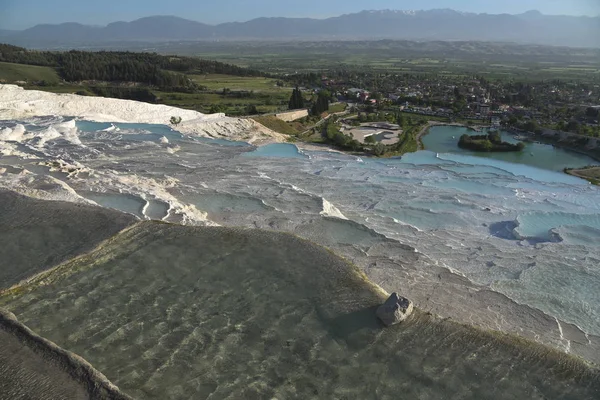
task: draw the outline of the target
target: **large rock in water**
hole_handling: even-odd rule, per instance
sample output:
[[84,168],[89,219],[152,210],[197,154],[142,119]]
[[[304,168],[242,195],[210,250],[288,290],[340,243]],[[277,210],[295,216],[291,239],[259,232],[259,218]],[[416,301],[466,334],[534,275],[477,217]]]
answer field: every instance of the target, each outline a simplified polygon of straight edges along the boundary
[[413,310],[413,303],[409,300],[400,296],[394,292],[386,301],[386,302],[377,309],[376,315],[386,326],[390,326],[402,322],[409,316],[410,316]]

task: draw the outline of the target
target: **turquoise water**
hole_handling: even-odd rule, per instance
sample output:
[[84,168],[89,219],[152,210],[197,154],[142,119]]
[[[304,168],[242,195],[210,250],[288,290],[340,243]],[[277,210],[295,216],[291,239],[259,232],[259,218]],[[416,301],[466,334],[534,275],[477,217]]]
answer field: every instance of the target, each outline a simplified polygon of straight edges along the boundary
[[540,238],[548,240],[558,240],[559,238],[553,234],[551,230],[563,227],[585,227],[590,233],[592,229],[600,230],[600,214],[576,214],[560,212],[546,213],[548,212],[532,212],[521,215],[517,219],[519,225],[515,230],[521,237]]
[[226,216],[230,217],[235,214],[243,214],[263,213],[271,209],[257,199],[252,197],[231,195],[227,193],[210,192],[206,193],[181,196],[185,201],[195,205],[197,209],[207,212],[210,217],[217,219],[221,216]]
[[[401,290],[424,309],[463,322],[533,337],[562,349],[569,347],[576,354],[600,363],[600,336],[600,314],[600,282],[598,234],[600,226],[599,188],[560,171],[504,161],[467,152],[415,152],[399,158],[383,159],[322,151],[299,150],[292,144],[269,145],[262,148],[225,146],[233,143],[185,136],[175,141],[178,152],[156,144],[164,132],[135,126],[129,131],[81,133],[82,147],[59,140],[46,143],[41,154],[34,142],[18,149],[42,158],[46,166],[59,159],[85,166],[90,172],[71,177],[61,173],[52,176],[82,195],[101,192],[126,198],[97,197],[98,204],[170,223],[202,224],[205,218],[218,225],[286,231],[324,245],[358,264],[372,280],[390,291]],[[32,166],[41,160],[24,160],[19,164],[8,158],[9,172],[0,176],[0,184],[56,192],[59,187],[48,176],[48,167]],[[514,304],[499,294],[493,298],[469,296],[473,285],[491,288],[514,300]],[[554,318],[578,326],[583,332],[569,336],[567,343]],[[19,166],[39,176],[19,177]],[[547,313],[550,317],[529,316],[534,309]],[[138,140],[135,135],[155,135],[153,140]],[[588,161],[580,154],[565,153],[580,160]],[[519,303],[527,311],[511,311]],[[545,325],[531,325],[531,321],[544,321]],[[458,274],[447,276],[446,267]],[[564,296],[566,281],[571,292]],[[493,303],[498,313],[488,310]],[[577,274],[578,279],[564,280]]]
[[[116,136],[120,135],[124,135],[127,139],[139,141],[156,141],[164,136],[171,142],[177,142],[182,140],[184,136],[179,132],[166,125],[154,124],[130,123],[108,123],[85,121],[77,121],[76,124],[78,130],[85,133],[107,132]],[[205,144],[232,147],[246,147],[250,145],[246,142],[217,139],[195,136],[186,136],[184,139]]]
[[244,156],[251,157],[267,157],[290,158],[296,158],[309,159],[306,155],[302,154],[296,146],[292,144],[281,144],[271,144],[260,147],[253,152],[245,153]]
[[193,141],[198,142],[205,144],[222,146],[229,147],[247,147],[252,146],[245,142],[239,141],[235,141],[223,139],[216,139],[201,137],[187,137]]
[[85,121],[76,121],[77,129],[83,132],[88,132],[107,131],[113,127],[113,126],[117,128],[121,131],[143,131],[158,135],[173,136],[174,132],[179,138],[182,135],[166,125],[154,124],[120,123],[108,123]]
[[183,136],[178,132],[165,125],[149,124],[119,123],[105,123],[85,121],[77,121],[76,124],[78,130],[84,133],[96,133],[100,132],[117,137],[123,137],[129,140],[142,141],[151,141],[155,142],[164,136],[171,142],[181,140]]
[[[474,153],[477,155],[445,153],[438,156],[441,160],[457,162],[463,165],[465,164],[473,166],[471,172],[480,171],[480,166],[483,165],[494,167],[498,170],[504,171],[517,176],[523,176],[543,182],[557,182],[569,184],[581,184],[581,179],[563,173],[563,168],[555,170],[550,168],[545,168],[541,166],[535,166],[513,162],[492,157],[485,157],[489,153]],[[508,154],[506,153],[496,153],[495,155]],[[588,158],[577,154],[577,156]]]
[[[513,163],[523,164],[543,169],[555,171],[562,171],[566,168],[576,168],[599,163],[590,157],[581,154],[544,144],[538,143],[526,143],[525,149],[521,152],[497,153],[476,152],[459,148],[457,143],[462,134],[479,135],[483,133],[475,132],[464,127],[442,126],[431,128],[429,134],[423,137],[422,141],[426,149],[437,153],[455,153],[487,158]],[[515,143],[513,135],[507,132],[502,132],[502,139],[505,141]]]
[[144,218],[143,209],[146,204],[146,201],[136,196],[124,194],[116,194],[87,191],[80,191],[80,195],[95,202],[99,205],[105,207],[123,211],[141,218]]

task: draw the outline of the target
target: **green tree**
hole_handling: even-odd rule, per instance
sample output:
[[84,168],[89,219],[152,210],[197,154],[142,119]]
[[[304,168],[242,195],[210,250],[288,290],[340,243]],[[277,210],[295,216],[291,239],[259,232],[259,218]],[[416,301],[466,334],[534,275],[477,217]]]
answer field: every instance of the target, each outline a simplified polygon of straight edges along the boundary
[[212,104],[210,108],[209,113],[212,114],[218,113],[222,113],[226,112],[227,108],[226,106],[218,104]]
[[247,115],[255,115],[259,114],[259,113],[257,109],[256,105],[252,104],[250,105],[248,105],[245,110]]
[[490,152],[492,151],[493,147],[493,145],[491,141],[487,140],[481,142],[481,151]]
[[374,147],[373,145],[373,153],[377,156],[381,156],[385,154],[386,150],[386,146],[381,143],[377,143]]
[[523,129],[529,132],[535,132],[539,130],[539,126],[536,121],[533,120],[529,120],[523,125]]
[[329,100],[330,96],[329,92],[325,90],[321,90],[318,95],[315,101],[311,110],[312,115],[320,115],[325,112],[329,110]]
[[404,114],[402,112],[398,112],[396,116],[396,125],[397,123],[400,127],[404,126],[405,122]]
[[570,132],[572,132],[577,133],[579,130],[579,126],[580,126],[579,122],[575,120],[571,120],[567,125],[566,129]]
[[297,109],[301,109],[306,107],[305,106],[304,98],[301,92],[297,86],[293,91],[290,98],[288,105],[289,110]]
[[173,116],[170,118],[170,122],[171,124],[176,126],[182,122],[182,118],[180,117]]

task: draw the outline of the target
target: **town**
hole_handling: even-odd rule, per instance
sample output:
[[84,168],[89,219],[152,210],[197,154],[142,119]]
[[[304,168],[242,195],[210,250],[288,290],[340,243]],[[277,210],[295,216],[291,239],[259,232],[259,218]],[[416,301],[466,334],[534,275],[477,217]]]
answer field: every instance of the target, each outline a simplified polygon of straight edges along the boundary
[[354,105],[358,110],[369,113],[377,111],[396,109],[403,112],[446,119],[452,122],[459,121],[471,121],[475,123],[490,123],[494,120],[503,125],[538,133],[545,129],[552,129],[596,137],[600,136],[599,116],[600,108],[600,84],[565,82],[557,80],[525,84],[523,83],[498,81],[491,82],[481,77],[464,78],[437,76],[394,75],[380,74],[364,81],[368,84],[360,88],[352,86],[356,82],[351,78],[338,75],[322,76],[321,85],[310,85],[301,89],[313,94],[325,88],[333,94],[333,100]]

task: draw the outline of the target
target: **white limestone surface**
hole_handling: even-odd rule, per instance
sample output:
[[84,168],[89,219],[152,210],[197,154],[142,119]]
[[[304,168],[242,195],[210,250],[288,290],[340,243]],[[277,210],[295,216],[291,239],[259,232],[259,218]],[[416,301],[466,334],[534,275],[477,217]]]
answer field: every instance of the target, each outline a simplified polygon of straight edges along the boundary
[[227,117],[221,113],[207,115],[194,111],[163,105],[152,104],[130,100],[83,96],[71,94],[60,94],[31,90],[27,90],[15,85],[0,85],[0,120],[19,119],[24,119],[36,116],[50,116],[75,117],[80,119],[98,122],[120,122],[124,123],[169,124],[172,116],[180,117],[182,122],[177,126],[177,130],[183,133],[207,137],[246,141],[250,143],[281,142],[285,141],[285,136],[272,131],[250,119]]

